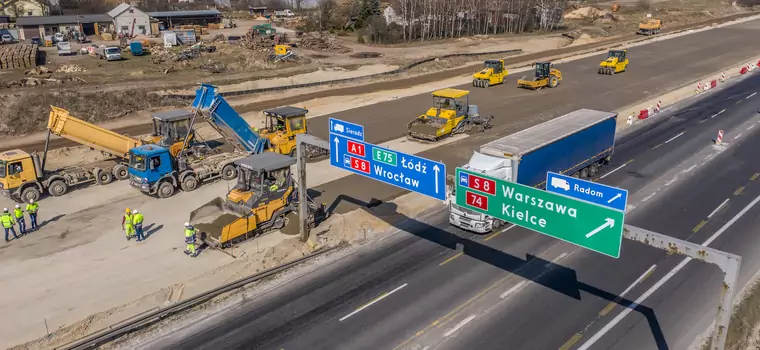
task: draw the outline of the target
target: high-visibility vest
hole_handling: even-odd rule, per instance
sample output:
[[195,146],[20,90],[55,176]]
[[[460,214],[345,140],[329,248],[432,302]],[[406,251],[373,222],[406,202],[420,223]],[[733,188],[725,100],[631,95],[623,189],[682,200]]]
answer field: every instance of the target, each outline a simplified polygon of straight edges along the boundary
[[124,217],[124,222],[125,226],[133,226],[132,215],[130,214],[125,214]]
[[195,243],[196,235],[196,230],[193,228],[185,228],[184,232],[185,234],[185,241],[188,245],[189,244]]
[[10,214],[9,213],[5,213],[0,216],[0,223],[1,221],[3,227],[5,228],[9,228],[13,227],[14,221]]
[[14,209],[14,214],[16,219],[22,219],[24,218],[23,214],[23,210],[19,209],[21,208],[18,208]]
[[32,214],[36,213],[38,211],[39,205],[36,203],[32,203],[34,204],[27,204],[26,209],[26,211]]
[[142,224],[144,219],[143,215],[142,213],[138,213],[133,215],[132,223],[135,225]]

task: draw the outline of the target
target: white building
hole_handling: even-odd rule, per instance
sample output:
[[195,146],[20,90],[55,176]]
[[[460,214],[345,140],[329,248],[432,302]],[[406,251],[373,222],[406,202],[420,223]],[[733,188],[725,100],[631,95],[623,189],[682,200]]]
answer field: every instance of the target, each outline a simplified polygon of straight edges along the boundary
[[151,29],[150,16],[146,13],[127,3],[123,3],[107,13],[113,19],[116,31],[129,34],[130,33],[147,35],[151,35]]

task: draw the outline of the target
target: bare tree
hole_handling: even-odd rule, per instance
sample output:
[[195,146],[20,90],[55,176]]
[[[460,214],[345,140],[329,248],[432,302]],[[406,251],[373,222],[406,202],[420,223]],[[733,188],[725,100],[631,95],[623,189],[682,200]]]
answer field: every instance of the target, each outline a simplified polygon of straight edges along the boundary
[[10,5],[8,9],[12,17],[18,18],[23,16],[26,15],[26,10],[24,6],[20,3],[14,3]]

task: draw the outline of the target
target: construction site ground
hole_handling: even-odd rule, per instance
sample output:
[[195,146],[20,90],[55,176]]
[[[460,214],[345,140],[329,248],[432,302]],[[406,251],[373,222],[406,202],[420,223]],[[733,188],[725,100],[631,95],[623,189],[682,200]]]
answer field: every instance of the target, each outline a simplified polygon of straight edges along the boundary
[[[334,169],[323,161],[308,165],[308,185],[316,201],[326,203],[335,215],[316,230],[312,244],[302,245],[294,237],[276,233],[245,242],[232,250],[237,259],[216,251],[206,251],[194,260],[183,254],[182,226],[192,210],[214,198],[225,194],[232,184],[222,181],[203,186],[191,193],[180,193],[169,199],[160,200],[142,195],[123,182],[101,187],[95,186],[41,201],[40,221],[44,224],[40,230],[0,247],[0,279],[4,290],[11,290],[0,303],[0,313],[15,321],[0,329],[1,347],[26,343],[31,348],[49,348],[129,317],[303,255],[313,248],[343,241],[362,242],[365,233],[382,232],[396,217],[412,217],[440,202],[414,195],[404,195],[404,191]],[[669,91],[725,69],[738,72],[737,66],[756,57],[759,51],[744,43],[753,41],[760,29],[758,20],[632,47],[628,52],[632,63],[628,72],[612,77],[595,74],[600,54],[558,65],[566,78],[558,89],[531,91],[514,89],[512,76],[506,85],[472,91],[471,102],[480,106],[481,113],[495,115],[494,129],[482,135],[459,135],[437,144],[408,143],[402,136],[408,122],[429,105],[431,85],[364,97],[336,98],[309,102],[314,104],[309,126],[316,136],[327,137],[327,115],[365,125],[368,131],[367,141],[401,151],[446,162],[450,169],[467,161],[473,149],[484,142],[582,107],[617,111],[656,99]],[[126,206],[146,213],[146,242],[126,241],[119,222]],[[466,84],[457,87],[469,88],[465,77],[455,77],[439,84]],[[260,114],[253,113],[246,116],[255,125]],[[0,204],[10,207],[14,204],[3,198]],[[683,68],[685,59],[690,62],[688,70]],[[362,104],[378,103],[352,109]]]
[[[187,104],[183,100],[154,95],[153,91],[171,89],[191,89],[193,85],[201,81],[221,85],[228,89],[236,83],[238,88],[287,84],[295,82],[309,82],[371,74],[395,68],[423,58],[453,53],[482,52],[520,48],[525,54],[559,48],[586,44],[630,34],[635,30],[637,22],[646,19],[646,10],[639,4],[624,5],[611,19],[602,15],[608,4],[597,5],[602,11],[588,11],[565,21],[566,26],[554,33],[533,35],[487,36],[395,45],[358,45],[352,36],[333,38],[351,51],[294,49],[304,59],[301,63],[272,64],[265,62],[262,55],[236,45],[214,42],[208,44],[217,46],[217,51],[193,60],[178,62],[151,63],[152,56],[134,57],[125,53],[126,60],[119,62],[105,62],[89,56],[74,56],[58,57],[53,48],[45,48],[51,73],[28,77],[21,71],[0,71],[0,80],[5,83],[31,77],[48,77],[64,80],[64,84],[44,84],[39,86],[5,89],[5,84],[0,84],[0,90],[7,97],[0,101],[0,135],[16,136],[41,131],[49,104],[58,105],[89,121],[102,122],[134,117],[140,111]],[[743,8],[710,3],[687,10],[674,11],[680,4],[659,3],[651,12],[665,20],[665,29],[747,11]],[[406,73],[378,79],[399,79],[478,62],[489,56],[445,59],[425,64]],[[239,35],[245,33],[250,25],[261,22],[253,21],[239,21],[237,28],[210,31],[203,39],[209,40],[218,35]],[[85,71],[61,73],[55,71],[62,68],[71,70],[72,65]],[[381,57],[355,58],[374,56],[361,53],[375,53]],[[330,90],[330,86],[308,90]],[[70,81],[71,76],[82,80]],[[407,83],[395,87],[407,87]]]

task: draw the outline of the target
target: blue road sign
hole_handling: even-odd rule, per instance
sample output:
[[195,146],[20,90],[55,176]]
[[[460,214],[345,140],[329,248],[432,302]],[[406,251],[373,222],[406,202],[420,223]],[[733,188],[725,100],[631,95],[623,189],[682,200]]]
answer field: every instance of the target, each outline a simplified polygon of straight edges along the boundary
[[625,211],[628,194],[627,190],[609,186],[569,176],[559,174],[552,172],[547,172],[546,190],[549,192],[560,194],[610,208]]
[[329,118],[329,132],[337,135],[356,140],[364,141],[364,126],[340,120],[339,119]]
[[335,133],[330,133],[330,159],[331,165],[379,181],[441,200],[446,200],[446,171],[445,164],[438,162],[388,149],[361,141],[353,140]]

